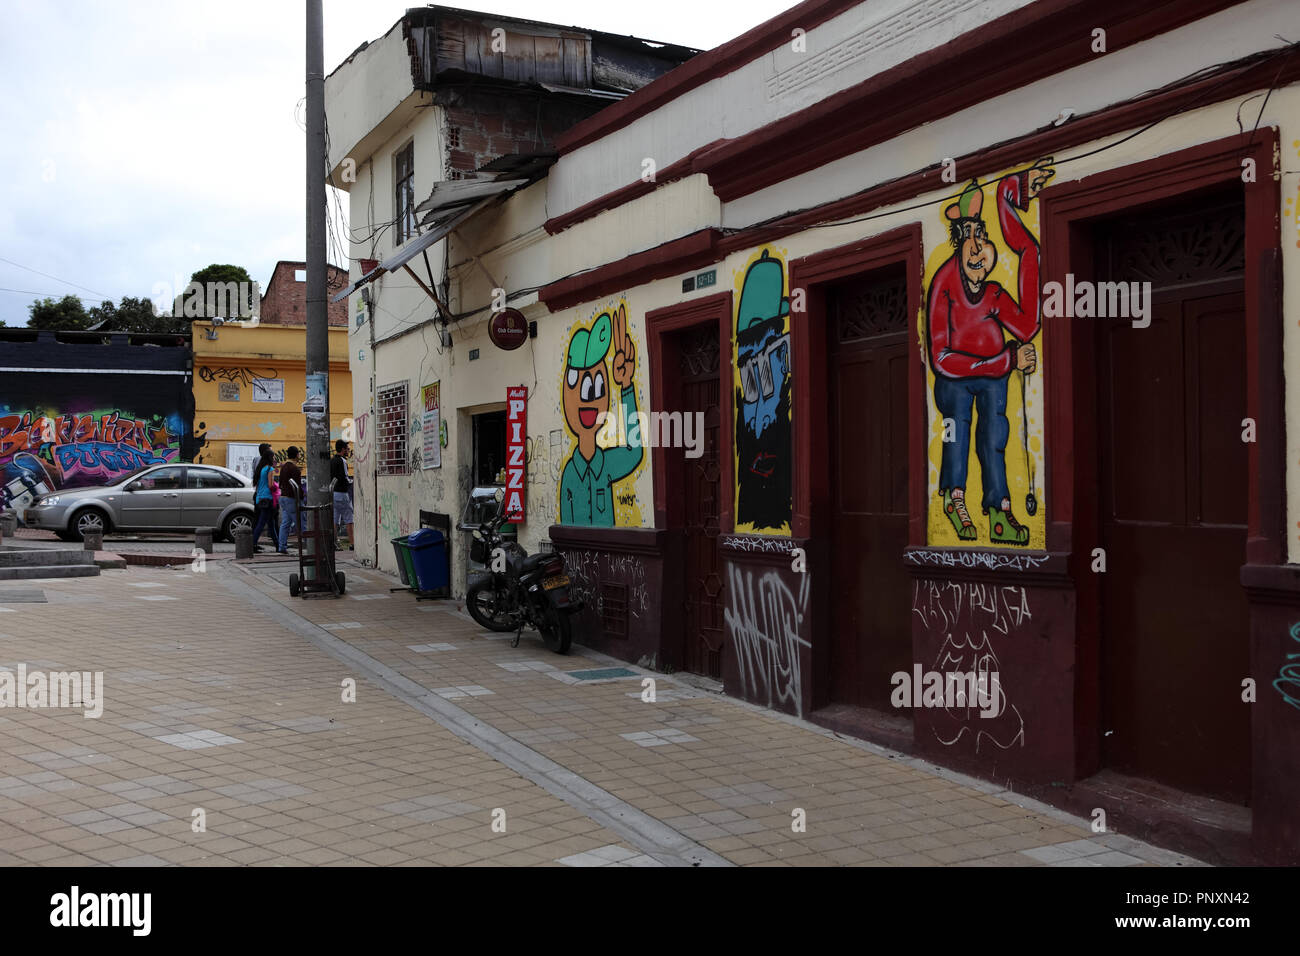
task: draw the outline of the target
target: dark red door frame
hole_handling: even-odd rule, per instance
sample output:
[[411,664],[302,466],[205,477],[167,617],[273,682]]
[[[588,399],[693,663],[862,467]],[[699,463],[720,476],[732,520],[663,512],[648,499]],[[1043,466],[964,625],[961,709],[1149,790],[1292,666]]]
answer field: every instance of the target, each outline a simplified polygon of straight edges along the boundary
[[[718,329],[719,361],[719,409],[720,417],[719,444],[721,461],[719,533],[732,531],[734,500],[732,435],[734,430],[733,412],[734,360],[732,353],[732,292],[723,292],[651,311],[645,315],[646,338],[650,367],[650,410],[668,410],[681,396],[680,371],[674,350],[667,347],[666,337],[670,334],[704,322],[715,323]],[[661,529],[681,526],[683,519],[682,503],[669,494],[667,456],[659,449],[652,456],[652,469],[655,527]]]
[[[803,290],[806,311],[792,314],[791,326],[795,396],[793,406],[793,450],[795,456],[792,533],[797,539],[821,535],[832,516],[828,448],[829,397],[828,390],[825,285],[836,280],[902,262],[910,279],[907,286],[908,334],[913,334],[921,305],[923,270],[922,228],[918,222],[870,238],[793,260],[789,265],[791,296]],[[926,459],[926,412],[924,358],[919,350],[909,366],[909,544],[922,547],[926,542],[925,533],[928,466]]]
[[[1248,560],[1252,563],[1280,563],[1284,558],[1284,440],[1280,398],[1283,388],[1282,359],[1282,319],[1279,301],[1261,283],[1280,247],[1280,186],[1274,176],[1278,134],[1273,127],[1248,135],[1235,135],[1158,158],[1092,175],[1082,180],[1050,187],[1041,194],[1042,282],[1064,282],[1067,273],[1090,265],[1086,244],[1086,223],[1220,185],[1242,182],[1243,160],[1254,159],[1254,182],[1243,183],[1246,212],[1246,326],[1248,365],[1248,411],[1256,421],[1259,440],[1250,446],[1250,485],[1252,489],[1248,534]],[[1078,456],[1076,422],[1080,433],[1095,431],[1095,422],[1076,418],[1074,342],[1077,331],[1070,317],[1044,322],[1045,364],[1051,367],[1045,398],[1047,417],[1048,550],[1073,551],[1076,469],[1090,466]]]
[[[1285,454],[1280,277],[1279,182],[1274,178],[1278,131],[1271,128],[1225,138],[1164,156],[1050,187],[1041,194],[1042,282],[1064,282],[1067,272],[1084,279],[1093,275],[1091,222],[1232,183],[1243,184],[1246,222],[1246,298],[1247,414],[1256,421],[1258,441],[1248,448],[1250,497],[1246,562],[1253,564],[1277,564],[1285,561]],[[1097,546],[1100,518],[1094,469],[1097,454],[1096,365],[1091,324],[1098,320],[1061,318],[1044,322],[1044,365],[1048,368],[1046,402],[1048,550],[1070,552],[1077,599],[1075,705],[1076,767],[1079,777],[1088,776],[1100,767],[1100,609],[1096,576],[1091,573],[1092,549]],[[1254,159],[1254,182],[1242,182],[1245,159]]]

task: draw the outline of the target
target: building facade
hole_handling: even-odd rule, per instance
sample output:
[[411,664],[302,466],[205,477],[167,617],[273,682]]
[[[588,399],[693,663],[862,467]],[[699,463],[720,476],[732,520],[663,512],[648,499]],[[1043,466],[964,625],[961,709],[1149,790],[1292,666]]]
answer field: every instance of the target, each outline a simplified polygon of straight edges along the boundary
[[[262,321],[254,327],[195,320],[193,324],[193,430],[195,446],[194,461],[230,467],[243,474],[250,474],[261,442],[271,443],[279,461],[291,445],[306,450],[306,420],[301,408],[306,388],[305,358],[306,350],[304,324],[278,326]],[[351,414],[352,380],[347,358],[347,330],[341,326],[329,328],[329,373],[331,438],[341,438]]]
[[[405,280],[400,245],[385,268],[353,269],[353,310],[380,302],[385,317],[352,329],[353,369],[375,387],[356,396],[359,553],[392,570],[389,540],[433,513],[460,515],[470,489],[500,477],[523,486],[522,544],[561,549],[588,600],[582,641],[628,661],[717,677],[726,692],[988,778],[1088,815],[1102,807],[1115,828],[1220,861],[1300,862],[1300,574],[1300,452],[1285,426],[1300,402],[1296,381],[1300,256],[1296,169],[1300,156],[1300,50],[1282,41],[1292,11],[1284,0],[1130,4],[1060,0],[872,4],[810,0],[575,124],[557,139],[554,165],[458,220],[431,245],[428,289]],[[975,675],[992,692],[990,707],[920,692],[930,675]],[[525,388],[523,475],[506,449],[507,389]],[[489,333],[507,305],[533,326],[521,342]],[[398,148],[414,119],[389,129],[382,98],[370,114],[385,143]],[[352,222],[381,224],[393,210],[367,218],[369,189],[352,188]],[[336,136],[336,172],[364,135]]]

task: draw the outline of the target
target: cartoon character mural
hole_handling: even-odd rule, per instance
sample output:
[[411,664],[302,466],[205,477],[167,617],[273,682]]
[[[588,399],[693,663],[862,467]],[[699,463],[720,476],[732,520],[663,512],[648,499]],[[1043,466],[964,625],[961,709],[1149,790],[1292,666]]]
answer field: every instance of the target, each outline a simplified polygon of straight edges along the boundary
[[[1030,379],[1041,359],[1034,341],[1040,329],[1040,283],[1036,196],[1054,173],[1048,158],[1029,167],[1002,176],[991,185],[996,204],[995,233],[984,215],[985,189],[975,180],[944,211],[948,242],[930,254],[924,333],[932,395],[930,434],[931,475],[930,543],[1045,547],[1045,514],[1039,506],[1035,476],[1041,472],[1041,420],[1030,426],[1030,410],[1042,407],[1041,382]],[[1009,415],[1021,424],[1018,443],[1024,455],[1013,455],[1015,470],[1009,483],[1006,451],[1011,431]],[[988,517],[984,538],[971,515],[970,489],[977,474],[980,512]],[[1012,487],[1023,496],[1027,524],[1017,519]],[[1014,376],[1021,388],[1010,389]]]
[[792,480],[791,414],[790,305],[783,261],[764,248],[748,265],[741,283],[736,314],[736,500],[735,527],[738,532],[790,533]]
[[[637,472],[643,460],[635,385],[636,347],[628,328],[626,303],[620,302],[616,309],[601,312],[589,326],[580,323],[569,338],[561,390],[564,419],[574,438],[574,446],[562,473],[559,488],[559,523],[608,527],[630,521],[618,521],[614,485]],[[611,411],[611,391],[618,388],[619,406]],[[606,357],[613,348],[612,363],[607,366]],[[625,443],[610,440],[621,433]]]
[[18,413],[0,413],[0,504],[19,511],[44,494],[60,489],[109,483],[147,465],[178,460],[184,427],[178,415],[141,419],[118,410],[62,414],[29,410]]

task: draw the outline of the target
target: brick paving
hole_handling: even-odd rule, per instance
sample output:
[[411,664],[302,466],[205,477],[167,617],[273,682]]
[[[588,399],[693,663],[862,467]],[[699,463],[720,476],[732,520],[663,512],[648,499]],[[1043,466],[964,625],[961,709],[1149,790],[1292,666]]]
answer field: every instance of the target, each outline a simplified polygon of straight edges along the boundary
[[[0,864],[99,865],[908,865],[1089,866],[1196,865],[1196,861],[1114,834],[1092,834],[1084,821],[975,781],[585,650],[560,658],[527,633],[519,647],[478,628],[453,602],[417,602],[386,575],[349,565],[345,598],[291,599],[284,581],[295,564],[262,559],[251,563],[214,562],[201,574],[184,565],[107,570],[98,578],[14,582],[44,592],[46,603],[4,603],[9,585],[0,586],[0,667],[104,672],[104,715],[89,720],[77,709],[0,709]],[[643,701],[643,677],[655,679],[655,702]],[[624,667],[632,676],[574,673]],[[345,702],[348,680],[355,681],[355,702]]]

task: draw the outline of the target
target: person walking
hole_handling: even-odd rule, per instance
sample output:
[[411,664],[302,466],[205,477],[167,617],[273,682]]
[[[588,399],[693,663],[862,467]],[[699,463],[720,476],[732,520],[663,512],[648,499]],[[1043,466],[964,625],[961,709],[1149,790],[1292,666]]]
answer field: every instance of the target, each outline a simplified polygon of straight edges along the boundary
[[268,445],[254,469],[255,507],[257,516],[253,531],[253,543],[255,552],[262,551],[257,543],[263,528],[268,528],[272,544],[279,551],[276,539],[276,529],[272,522],[273,494],[271,484],[274,473],[274,457]]
[[287,546],[291,526],[297,535],[301,535],[301,518],[299,508],[301,502],[302,492],[301,486],[302,476],[301,470],[297,463],[300,450],[295,446],[290,446],[286,451],[286,459],[279,469],[279,481],[281,489],[280,509],[281,513],[279,543],[279,553],[287,553]]
[[[331,480],[330,485],[333,495],[334,522],[336,536],[341,528],[345,528],[349,547],[353,546],[353,511],[350,493],[350,478],[346,461],[347,443],[340,438],[335,444],[336,453],[331,462]],[[338,540],[336,547],[342,551],[342,543]]]

